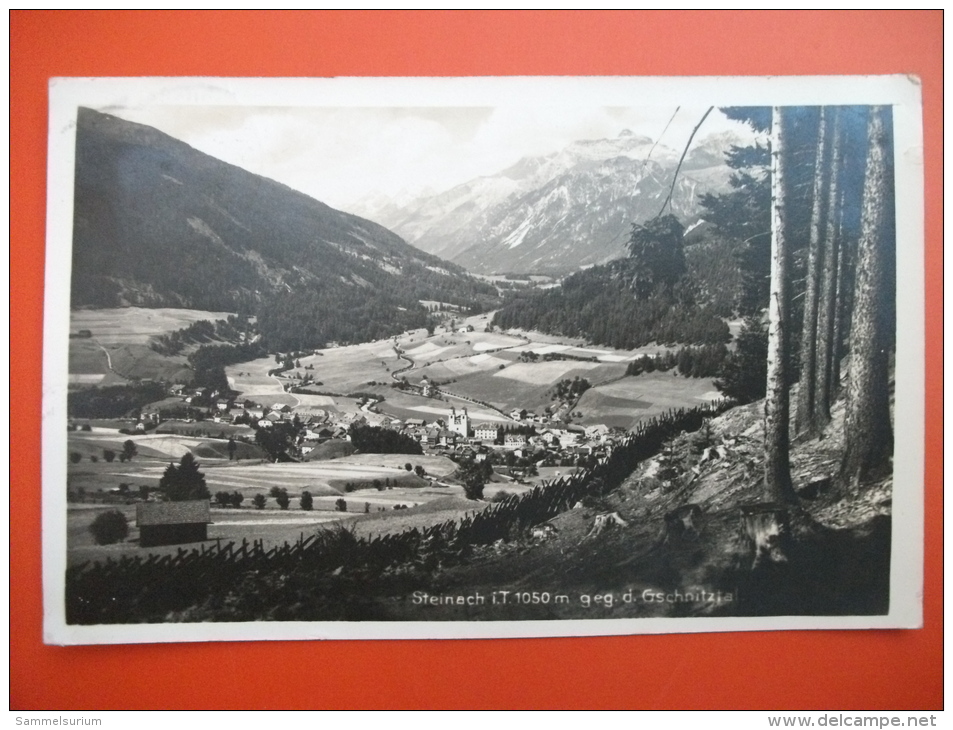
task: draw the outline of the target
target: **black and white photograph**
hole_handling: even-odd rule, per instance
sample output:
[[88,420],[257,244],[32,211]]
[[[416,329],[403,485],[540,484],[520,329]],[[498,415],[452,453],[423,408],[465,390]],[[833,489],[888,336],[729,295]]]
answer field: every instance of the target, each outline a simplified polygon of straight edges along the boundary
[[54,644],[330,638],[474,638],[842,628],[911,628],[921,625],[923,554],[923,198],[920,88],[906,77],[654,78],[557,77],[406,79],[57,79],[51,84],[43,439],[44,640]]

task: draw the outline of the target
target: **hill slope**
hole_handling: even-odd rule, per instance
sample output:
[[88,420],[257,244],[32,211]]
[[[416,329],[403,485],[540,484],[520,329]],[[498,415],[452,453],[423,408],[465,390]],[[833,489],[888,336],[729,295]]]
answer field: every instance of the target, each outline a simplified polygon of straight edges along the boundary
[[[371,300],[380,304],[379,319],[418,320],[417,299],[429,299],[472,304],[476,299],[492,300],[493,290],[469,277],[463,270],[410,246],[398,236],[376,223],[336,210],[286,186],[210,157],[152,128],[88,109],[79,109],[77,125],[72,297],[73,306],[164,306],[252,312],[278,292],[321,291],[327,300]],[[414,310],[411,316],[396,316],[400,310]]]

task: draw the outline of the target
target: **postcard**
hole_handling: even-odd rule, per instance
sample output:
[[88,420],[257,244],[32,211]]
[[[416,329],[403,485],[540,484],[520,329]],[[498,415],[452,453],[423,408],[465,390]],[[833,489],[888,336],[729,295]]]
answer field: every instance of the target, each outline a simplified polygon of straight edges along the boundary
[[917,628],[923,623],[924,227],[921,99],[917,79],[894,77],[655,78],[600,77],[244,79],[202,78],[55,78],[50,88],[43,432],[44,641],[54,644],[291,639],[493,638],[801,629]]

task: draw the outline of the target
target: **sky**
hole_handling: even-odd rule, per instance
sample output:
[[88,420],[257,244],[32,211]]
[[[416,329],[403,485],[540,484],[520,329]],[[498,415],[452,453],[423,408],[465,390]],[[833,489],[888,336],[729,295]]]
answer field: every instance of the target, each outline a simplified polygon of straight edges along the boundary
[[[381,194],[398,200],[423,193],[438,193],[479,176],[498,173],[524,157],[550,154],[577,140],[614,138],[627,129],[680,152],[706,108],[669,107],[545,106],[446,107],[283,107],[147,105],[100,108],[123,119],[152,126],[212,156],[283,183],[343,211],[362,207],[357,203]],[[713,133],[731,131],[750,139],[751,133],[744,125],[727,119],[716,108],[696,134],[694,144]]]

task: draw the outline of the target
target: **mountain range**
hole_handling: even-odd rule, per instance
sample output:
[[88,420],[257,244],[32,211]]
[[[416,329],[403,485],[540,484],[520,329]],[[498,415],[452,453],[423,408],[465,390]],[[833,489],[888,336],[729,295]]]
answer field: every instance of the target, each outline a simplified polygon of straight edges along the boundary
[[[476,178],[437,195],[430,194],[399,203],[371,196],[354,208],[402,236],[413,245],[481,274],[506,273],[534,273],[560,275],[623,256],[631,226],[657,216],[671,188],[680,153],[626,129],[616,139],[580,140],[551,155],[524,158],[498,174]],[[724,161],[724,152],[733,144],[742,144],[738,137],[726,132],[709,135],[693,145],[682,164],[667,212],[672,212],[688,227],[698,221],[700,196],[728,191],[730,171]]]

